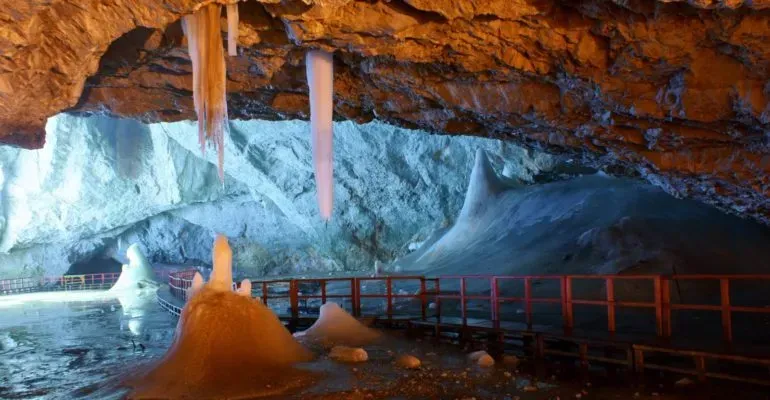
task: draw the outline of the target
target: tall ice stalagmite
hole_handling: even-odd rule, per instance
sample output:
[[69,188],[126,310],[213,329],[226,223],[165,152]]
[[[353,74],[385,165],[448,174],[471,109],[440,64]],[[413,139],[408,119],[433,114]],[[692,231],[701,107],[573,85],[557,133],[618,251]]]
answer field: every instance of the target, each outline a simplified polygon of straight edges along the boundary
[[306,71],[309,89],[311,118],[310,118],[315,176],[320,214],[323,220],[328,221],[331,217],[333,206],[333,129],[332,123],[333,107],[333,65],[332,54],[322,51],[309,51],[306,57]]
[[220,180],[224,180],[223,164],[224,154],[224,136],[227,129],[226,78],[225,64],[220,25],[221,6],[216,4],[209,4],[202,7],[193,14],[184,16],[183,23],[184,31],[188,41],[188,51],[192,62],[194,107],[198,118],[198,128],[201,151],[205,153],[205,142],[207,138],[213,138],[218,156],[218,164]]

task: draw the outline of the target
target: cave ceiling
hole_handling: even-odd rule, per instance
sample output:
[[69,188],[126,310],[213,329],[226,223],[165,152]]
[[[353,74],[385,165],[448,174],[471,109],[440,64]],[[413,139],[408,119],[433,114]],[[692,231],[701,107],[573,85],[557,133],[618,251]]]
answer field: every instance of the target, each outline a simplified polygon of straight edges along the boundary
[[[231,119],[308,119],[308,100],[304,61],[306,50],[316,48],[335,52],[335,118],[362,122],[378,119],[396,125],[439,133],[494,137],[550,152],[571,154],[580,161],[615,173],[641,176],[678,197],[694,198],[740,215],[770,223],[770,105],[770,1],[712,0],[671,1],[637,0],[381,0],[251,0],[239,2],[239,56],[227,58],[228,107]],[[101,113],[149,122],[195,119],[191,87],[191,67],[179,19],[210,0],[0,0],[0,143],[35,149],[45,144],[45,119],[58,113]]]

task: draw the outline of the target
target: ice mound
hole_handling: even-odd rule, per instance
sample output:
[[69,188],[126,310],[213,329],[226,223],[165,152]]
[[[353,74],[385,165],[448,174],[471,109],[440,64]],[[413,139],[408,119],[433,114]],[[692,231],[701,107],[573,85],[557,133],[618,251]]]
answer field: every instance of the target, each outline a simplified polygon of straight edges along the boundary
[[393,270],[411,274],[440,275],[469,274],[519,275],[632,273],[636,274],[743,273],[756,273],[770,255],[770,247],[766,246],[768,234],[766,227],[725,214],[695,201],[677,199],[657,188],[636,180],[610,177],[602,174],[584,175],[566,180],[526,186],[510,185],[497,175],[483,151],[478,151],[471,175],[463,205],[454,224],[449,229],[439,229],[411,253],[391,263]]
[[157,288],[158,284],[155,280],[155,276],[151,265],[141,251],[136,243],[129,246],[126,252],[129,264],[124,264],[122,268],[121,274],[117,281],[110,290],[115,291],[119,291],[149,288]]
[[165,356],[146,372],[137,374],[124,382],[135,389],[129,398],[217,398],[248,398],[282,393],[290,388],[303,385],[313,378],[309,373],[295,368],[295,364],[311,360],[314,355],[296,341],[274,313],[259,302],[228,289],[220,289],[228,274],[224,269],[232,262],[227,256],[231,252],[225,238],[219,236],[215,245],[214,270],[211,281],[195,291],[183,309],[177,326],[175,340]]
[[354,363],[357,362],[363,362],[368,360],[368,353],[362,348],[358,348],[343,346],[334,346],[329,353],[329,357],[337,361]]
[[380,333],[373,329],[367,327],[349,314],[336,303],[330,302],[320,306],[320,314],[318,319],[311,327],[304,331],[296,333],[295,336],[327,347],[342,344],[352,346],[359,346],[367,344],[379,338]]

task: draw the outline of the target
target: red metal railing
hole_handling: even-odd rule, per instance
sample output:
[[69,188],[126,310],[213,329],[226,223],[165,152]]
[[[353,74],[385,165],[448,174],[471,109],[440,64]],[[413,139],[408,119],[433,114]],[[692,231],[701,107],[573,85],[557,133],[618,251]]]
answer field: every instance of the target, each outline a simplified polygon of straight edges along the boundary
[[116,282],[120,275],[119,273],[98,273],[96,274],[66,275],[59,277],[21,278],[0,280],[0,295],[29,292],[51,291],[64,290],[79,290],[103,288],[110,287]]
[[[733,339],[733,313],[755,313],[770,314],[770,303],[759,306],[732,305],[730,292],[731,280],[749,280],[770,282],[770,275],[540,275],[518,276],[466,275],[448,275],[434,278],[414,276],[355,277],[254,280],[252,287],[264,304],[269,306],[271,301],[282,299],[288,303],[293,319],[300,315],[300,303],[318,299],[322,305],[329,300],[349,301],[352,315],[363,316],[362,301],[368,299],[380,299],[385,301],[384,316],[389,319],[401,316],[394,307],[394,303],[405,300],[419,300],[420,319],[426,320],[429,309],[435,309],[435,317],[439,323],[442,317],[442,303],[451,300],[458,301],[459,316],[464,324],[468,323],[468,302],[488,302],[488,319],[497,327],[510,315],[501,313],[501,306],[505,304],[518,303],[522,305],[525,323],[531,328],[537,313],[533,311],[533,305],[542,304],[556,305],[560,308],[561,322],[566,331],[574,328],[576,321],[575,306],[594,306],[602,310],[607,319],[607,331],[614,334],[617,330],[616,314],[619,308],[649,309],[654,312],[657,336],[668,337],[672,336],[672,311],[712,311],[721,313],[723,339],[730,343]],[[691,280],[719,282],[720,304],[712,304],[672,302],[672,283]],[[169,273],[169,286],[173,295],[184,301],[195,272],[193,269]],[[632,299],[624,300],[619,298],[616,288],[619,281],[650,286],[650,291],[638,290],[647,300]],[[583,298],[575,292],[576,284],[587,281],[597,281],[603,284],[603,298]],[[554,288],[557,284],[559,296],[535,296],[533,287],[534,283],[554,282]],[[503,294],[502,287],[512,282],[521,282],[523,295],[517,296]],[[396,292],[393,284],[403,282],[419,288],[413,293]],[[383,291],[372,293],[364,291],[366,283],[381,283]],[[481,282],[483,287],[472,292],[467,289],[470,282]],[[344,283],[344,288],[336,288],[334,293],[328,293],[328,285]],[[456,292],[446,291],[448,287],[459,288]],[[428,305],[431,298],[435,302],[435,306]],[[307,285],[316,285],[308,290]]]
[[171,294],[175,297],[183,301],[187,300],[188,289],[192,286],[192,281],[195,274],[199,270],[192,268],[194,269],[187,269],[179,271],[175,271],[168,274],[168,284]]
[[[523,304],[526,323],[531,328],[533,321],[532,305],[540,303],[560,304],[563,327],[568,330],[575,326],[575,305],[584,305],[604,307],[606,311],[608,332],[616,332],[616,312],[618,308],[644,308],[654,310],[657,336],[670,337],[672,333],[672,311],[716,311],[721,313],[722,333],[724,341],[733,341],[732,315],[737,312],[770,314],[770,295],[765,306],[739,306],[731,304],[730,282],[736,280],[750,280],[770,282],[770,275],[578,275],[508,276],[458,275],[456,276],[439,276],[440,286],[446,286],[446,281],[459,281],[459,293],[448,293],[440,292],[435,296],[439,311],[441,300],[455,299],[459,301],[460,315],[464,325],[468,323],[467,310],[469,301],[489,301],[489,320],[498,326],[501,320],[500,304],[516,302]],[[720,282],[720,304],[674,303],[671,296],[672,282],[693,280]],[[652,282],[652,289],[650,296],[653,301],[619,300],[616,296],[616,281]],[[605,298],[600,300],[576,298],[574,288],[576,281],[604,281]],[[532,292],[532,281],[558,281],[560,297],[533,297]],[[500,294],[500,283],[507,281],[523,281],[523,297],[505,296]],[[488,281],[488,287],[480,293],[469,294],[467,290],[468,281]],[[440,321],[441,314],[436,314]]]
[[[310,300],[320,300],[321,305],[332,299],[342,303],[349,302],[351,313],[355,316],[363,316],[362,300],[369,299],[381,299],[385,301],[385,314],[390,318],[395,317],[394,304],[400,300],[419,299],[421,317],[426,318],[429,292],[427,291],[429,282],[437,282],[437,280],[418,276],[389,276],[387,277],[353,277],[256,280],[252,281],[252,296],[260,299],[262,303],[268,306],[274,305],[274,300],[283,300],[289,304],[291,318],[297,318],[300,313],[301,303]],[[193,269],[171,272],[168,277],[168,283],[171,294],[182,301],[186,301],[188,290],[192,285],[192,278],[197,270]],[[395,284],[401,282],[411,284],[418,288],[417,292],[412,294],[395,291]],[[373,293],[365,291],[366,283],[382,283],[384,292]],[[330,284],[342,284],[346,287],[338,288],[332,293],[327,292]],[[308,290],[306,286],[315,284],[317,288]]]

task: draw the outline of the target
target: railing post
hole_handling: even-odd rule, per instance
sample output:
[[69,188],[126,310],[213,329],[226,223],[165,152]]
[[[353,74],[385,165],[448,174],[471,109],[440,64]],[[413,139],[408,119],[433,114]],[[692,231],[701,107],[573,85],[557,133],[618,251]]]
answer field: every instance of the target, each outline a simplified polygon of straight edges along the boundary
[[731,312],[730,297],[729,278],[722,278],[720,281],[721,303],[722,313],[722,317],[723,339],[728,342],[732,342],[732,333]]
[[290,301],[291,313],[292,319],[296,319],[299,317],[298,302],[298,285],[296,280],[292,279],[290,281]]
[[263,281],[262,284],[262,300],[264,305],[267,306],[268,302],[268,285],[266,281]]
[[420,277],[420,290],[421,312],[421,318],[424,322],[427,318],[427,302],[426,283],[424,275],[423,277]]
[[360,291],[360,287],[361,281],[357,278],[352,278],[351,281],[352,306],[353,310],[353,314],[356,318],[361,316],[361,306]]
[[386,292],[387,306],[387,310],[388,320],[392,319],[392,279],[389,275],[386,279]]
[[608,329],[610,333],[615,333],[616,329],[615,312],[615,303],[614,280],[611,276],[606,279],[606,295],[608,318]]
[[671,324],[671,292],[670,287],[671,279],[666,276],[662,276],[660,281],[661,289],[662,317],[662,323],[663,337],[670,338],[672,329]]
[[656,329],[657,335],[661,337],[665,336],[665,331],[663,321],[663,301],[662,280],[661,276],[656,276],[654,279],[654,292],[656,315]]
[[463,325],[464,327],[467,323],[466,314],[466,302],[465,298],[466,286],[466,278],[461,276],[460,281],[460,290],[461,312],[461,316]]
[[531,293],[531,280],[529,277],[525,277],[524,280],[525,307],[525,316],[527,325],[531,330],[532,324],[532,316]]
[[326,294],[327,296],[326,283],[327,283],[325,279],[324,279],[322,280],[321,281],[321,296],[322,305],[325,304],[326,304]]
[[495,328],[499,327],[499,316],[498,309],[499,305],[498,300],[499,296],[498,291],[498,282],[497,277],[492,277],[490,283],[490,307],[493,324]]
[[435,294],[436,316],[436,323],[439,324],[441,319],[441,297],[440,282],[440,278],[436,276],[435,283],[435,290],[436,294]]
[[570,276],[561,276],[562,300],[562,304],[564,324],[564,328],[569,330],[573,328],[574,324],[573,312],[572,299],[572,280]]

